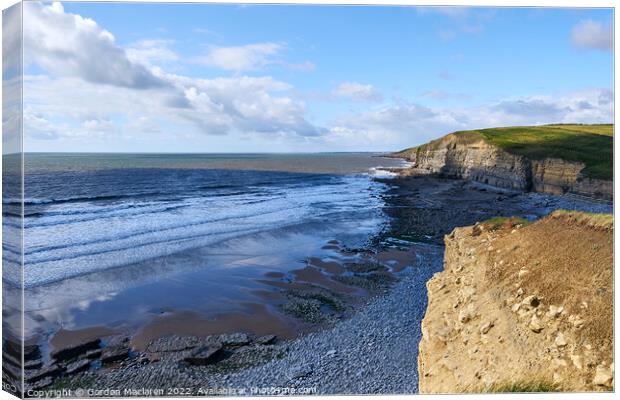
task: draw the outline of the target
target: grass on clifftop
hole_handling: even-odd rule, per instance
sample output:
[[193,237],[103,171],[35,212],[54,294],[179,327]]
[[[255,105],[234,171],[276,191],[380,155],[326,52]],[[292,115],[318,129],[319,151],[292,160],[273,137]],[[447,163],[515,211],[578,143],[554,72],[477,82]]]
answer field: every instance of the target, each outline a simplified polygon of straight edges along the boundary
[[524,226],[531,224],[531,221],[525,219],[520,217],[494,217],[487,220],[480,222],[489,230],[497,230],[503,228],[511,229],[519,225]]
[[[495,128],[456,132],[453,134],[466,143],[482,139],[510,153],[527,157],[531,159],[557,158],[571,161],[584,163],[585,167],[582,173],[586,176],[598,179],[609,180],[613,179],[613,124],[598,124],[592,125],[570,124],[554,124],[552,125],[511,127]],[[430,146],[430,148],[439,144],[442,140],[436,140],[420,147]]]
[[556,210],[551,215],[552,218],[565,218],[571,221],[573,221],[579,224],[583,224],[595,228],[609,229],[613,228],[614,222],[613,214],[599,213],[584,212],[568,210]]
[[583,174],[592,178],[611,180],[613,176],[613,125],[550,125],[546,126],[495,128],[473,131],[459,132],[458,135],[480,135],[488,142],[497,146],[510,153],[524,156],[533,159],[556,158],[572,161],[582,162],[586,165]]

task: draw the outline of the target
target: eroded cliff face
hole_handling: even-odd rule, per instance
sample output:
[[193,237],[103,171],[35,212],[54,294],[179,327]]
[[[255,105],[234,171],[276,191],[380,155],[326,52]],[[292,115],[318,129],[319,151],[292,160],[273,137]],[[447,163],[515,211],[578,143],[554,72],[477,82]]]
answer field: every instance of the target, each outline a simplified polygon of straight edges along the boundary
[[570,193],[609,200],[613,200],[613,182],[588,178],[581,173],[585,166],[581,163],[552,158],[540,160],[531,160],[522,156],[511,154],[495,146],[489,144],[482,139],[466,140],[453,134],[451,134],[428,144],[412,149],[400,154],[415,165],[406,173],[413,174],[436,174],[480,182],[503,188],[559,194]]
[[558,212],[526,227],[517,219],[456,229],[445,238],[446,247],[444,271],[437,274],[427,283],[429,302],[423,323],[419,354],[419,387],[421,393],[451,393],[474,392],[543,387],[569,391],[591,391],[610,390],[613,386],[613,232],[611,216],[601,218],[574,212]]

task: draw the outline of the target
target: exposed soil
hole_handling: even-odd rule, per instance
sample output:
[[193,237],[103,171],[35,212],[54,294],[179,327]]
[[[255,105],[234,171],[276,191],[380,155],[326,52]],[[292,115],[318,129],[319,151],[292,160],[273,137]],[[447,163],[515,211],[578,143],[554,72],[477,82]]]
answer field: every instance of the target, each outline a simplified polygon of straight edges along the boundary
[[[280,271],[267,272],[260,282],[267,284],[267,289],[254,290],[266,303],[277,307],[277,312],[249,303],[247,312],[225,315],[218,319],[205,319],[198,315],[177,311],[165,311],[139,332],[126,336],[101,337],[98,350],[91,350],[92,342],[84,344],[79,356],[66,360],[40,361],[41,355],[33,356],[32,368],[26,372],[28,388],[121,388],[129,386],[168,387],[187,385],[211,388],[255,386],[257,382],[266,385],[281,384],[287,387],[301,387],[311,383],[319,393],[413,393],[418,389],[417,348],[420,338],[420,323],[426,302],[425,282],[441,266],[443,237],[455,228],[500,215],[515,215],[534,220],[558,208],[606,211],[611,209],[609,204],[586,201],[578,198],[506,191],[479,184],[427,176],[401,178],[390,181],[392,188],[385,196],[385,211],[391,218],[391,225],[367,249],[346,249],[337,241],[328,241],[323,247],[336,255],[326,258],[308,257],[305,267],[284,273]],[[204,346],[221,346],[223,358],[214,357],[212,365],[197,367],[186,363],[183,358],[198,351],[205,355]],[[223,344],[222,334],[246,334],[248,341],[241,345]],[[277,335],[273,341],[265,341],[264,335]],[[154,344],[162,351],[149,352]],[[347,383],[338,378],[344,374],[348,375]],[[280,382],[273,376],[289,376]],[[82,332],[64,332],[71,335],[82,335]],[[358,366],[363,373],[354,373]],[[288,330],[293,325],[295,332]]]
[[527,226],[522,220],[495,220],[490,223],[457,229],[446,238],[445,270],[429,281],[429,303],[422,327],[423,339],[420,345],[420,391],[426,393],[451,393],[485,391],[503,391],[510,387],[536,386],[559,391],[587,391],[610,390],[613,386],[613,224],[612,218],[573,212],[559,212]]

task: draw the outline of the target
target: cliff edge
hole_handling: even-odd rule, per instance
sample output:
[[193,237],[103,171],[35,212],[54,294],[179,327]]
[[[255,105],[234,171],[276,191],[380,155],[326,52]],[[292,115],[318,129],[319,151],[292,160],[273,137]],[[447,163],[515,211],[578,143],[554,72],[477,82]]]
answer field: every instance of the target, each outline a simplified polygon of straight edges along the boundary
[[394,153],[394,157],[402,157],[414,164],[405,174],[435,174],[486,183],[496,187],[556,194],[569,193],[608,200],[613,200],[613,124],[599,125],[551,125],[527,127],[511,127],[455,132],[423,145]]
[[612,215],[557,211],[551,215],[531,224],[519,219],[498,218],[469,227],[457,228],[445,238],[446,249],[444,271],[436,274],[428,283],[428,306],[422,325],[422,337],[419,350],[419,387],[421,393],[442,393],[522,391],[589,391],[613,390],[613,219]]

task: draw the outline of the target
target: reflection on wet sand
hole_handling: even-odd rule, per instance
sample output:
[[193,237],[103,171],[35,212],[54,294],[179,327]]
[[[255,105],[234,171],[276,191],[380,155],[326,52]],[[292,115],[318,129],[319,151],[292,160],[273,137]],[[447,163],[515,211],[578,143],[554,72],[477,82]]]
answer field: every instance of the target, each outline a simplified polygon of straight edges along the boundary
[[50,344],[53,350],[56,350],[65,348],[104,337],[114,335],[116,331],[107,327],[101,326],[96,326],[88,328],[76,330],[68,330],[62,329],[55,333],[50,342]]
[[32,289],[27,297],[27,331],[33,341],[44,340],[43,349],[50,351],[97,338],[118,334],[132,336],[131,345],[138,350],[157,338],[170,335],[204,336],[240,332],[256,335],[274,334],[283,338],[291,338],[302,332],[318,329],[343,317],[365,297],[371,295],[391,282],[395,275],[416,260],[414,251],[388,248],[377,253],[349,248],[341,242],[325,236],[289,231],[275,238],[273,234],[255,235],[237,239],[206,249],[197,249],[176,255],[172,258],[161,258],[126,267],[83,276]]
[[222,314],[210,319],[206,319],[198,314],[191,312],[176,312],[166,315],[156,317],[133,337],[131,341],[132,348],[138,351],[143,351],[149,343],[158,338],[175,335],[203,337],[216,334],[242,332],[249,333],[257,336],[273,334],[283,338],[293,338],[296,333],[292,327],[292,322],[287,320],[285,316],[273,312],[265,304],[249,303],[245,304],[246,312]]
[[[133,365],[182,359],[200,363],[209,362],[198,343],[210,343],[230,363],[243,362],[246,352],[254,352],[268,358],[273,357],[269,344],[334,325],[354,312],[368,296],[385,292],[403,269],[413,264],[417,257],[415,251],[390,247],[374,251],[353,249],[336,240],[318,240],[313,237],[309,247],[289,251],[285,263],[276,253],[283,254],[283,248],[273,249],[266,240],[263,253],[254,248],[252,257],[231,251],[230,243],[219,249],[210,249],[209,257],[199,252],[196,256],[206,268],[175,269],[174,265],[161,262],[118,270],[105,288],[94,285],[101,274],[86,276],[76,285],[80,290],[53,303],[39,297],[40,310],[31,310],[29,324],[38,323],[38,333],[47,329],[54,332],[50,335],[33,334],[31,340],[34,344],[28,383],[42,388],[52,382],[52,376],[70,376],[86,369],[106,371],[111,366]],[[141,285],[131,286],[146,269],[149,279]],[[73,308],[67,306],[69,298],[80,298]],[[86,296],[91,287],[97,298]],[[234,249],[244,249],[237,240]],[[254,236],[248,244],[256,245],[257,240]],[[300,236],[290,239],[300,244]],[[41,288],[39,296],[51,288]],[[243,351],[234,346],[249,346]],[[183,255],[180,259],[187,259],[192,255]],[[155,278],[153,271],[162,273]]]

